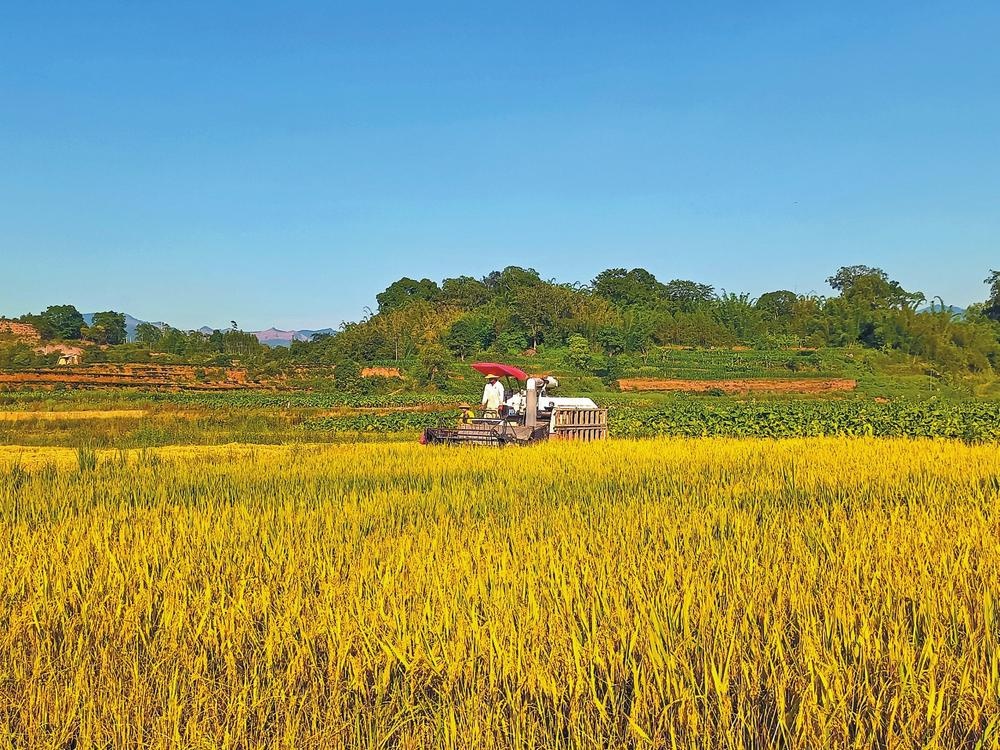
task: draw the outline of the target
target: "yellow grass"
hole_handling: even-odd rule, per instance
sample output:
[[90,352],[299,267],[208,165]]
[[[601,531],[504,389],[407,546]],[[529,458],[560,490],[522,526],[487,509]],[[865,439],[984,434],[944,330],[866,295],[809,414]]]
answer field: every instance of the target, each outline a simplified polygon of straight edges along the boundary
[[60,421],[101,419],[128,419],[143,418],[148,412],[144,410],[75,410],[73,411],[0,411],[0,421],[25,421],[29,420]]
[[994,448],[935,442],[809,439],[776,442],[714,439],[553,445],[498,451],[394,445],[174,448],[129,453],[0,448],[0,748],[661,747],[996,747],[1000,699],[1000,453]]

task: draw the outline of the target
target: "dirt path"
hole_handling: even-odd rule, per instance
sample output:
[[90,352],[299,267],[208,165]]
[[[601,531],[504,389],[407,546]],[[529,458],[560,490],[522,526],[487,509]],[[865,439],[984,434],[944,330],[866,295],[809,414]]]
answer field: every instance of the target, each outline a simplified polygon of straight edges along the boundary
[[715,380],[653,379],[623,379],[618,381],[620,389],[624,391],[650,391],[703,393],[717,390],[731,394],[760,393],[821,394],[854,391],[858,381],[850,379],[749,379]]

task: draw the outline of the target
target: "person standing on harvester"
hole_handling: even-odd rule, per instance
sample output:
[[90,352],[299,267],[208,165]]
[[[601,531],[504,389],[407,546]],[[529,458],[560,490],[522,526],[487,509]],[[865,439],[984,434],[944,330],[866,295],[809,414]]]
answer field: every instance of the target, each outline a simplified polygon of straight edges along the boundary
[[490,373],[487,377],[487,383],[484,388],[482,403],[485,418],[497,418],[499,415],[499,408],[504,400],[504,388],[499,382],[499,376]]

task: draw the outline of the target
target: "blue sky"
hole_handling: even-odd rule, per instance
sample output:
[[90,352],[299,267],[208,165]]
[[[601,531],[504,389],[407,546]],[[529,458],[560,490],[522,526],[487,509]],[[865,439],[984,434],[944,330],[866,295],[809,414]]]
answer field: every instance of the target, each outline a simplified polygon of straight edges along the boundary
[[12,315],[67,301],[84,310],[113,308],[181,326],[316,327],[358,318],[377,292],[398,277],[478,276],[508,264],[536,267],[545,277],[584,282],[606,267],[646,267],[662,279],[687,278],[754,295],[776,288],[827,294],[824,279],[845,263],[879,264],[905,285],[960,305],[986,297],[982,279],[1000,264],[1000,2],[910,2],[881,3],[253,3],[7,3],[0,29],[0,314]]

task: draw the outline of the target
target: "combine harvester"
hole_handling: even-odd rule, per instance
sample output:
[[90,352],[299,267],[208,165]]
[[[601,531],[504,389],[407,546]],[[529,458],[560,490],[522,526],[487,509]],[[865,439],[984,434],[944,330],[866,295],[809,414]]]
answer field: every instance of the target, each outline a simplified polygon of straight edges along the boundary
[[590,398],[551,397],[547,390],[558,387],[558,381],[553,377],[530,377],[516,366],[481,362],[472,364],[473,369],[486,376],[495,375],[504,377],[506,397],[497,417],[463,417],[457,425],[442,425],[424,430],[420,443],[458,445],[465,444],[490,446],[523,445],[551,439],[575,440],[587,442],[607,438],[607,409],[600,409]]

